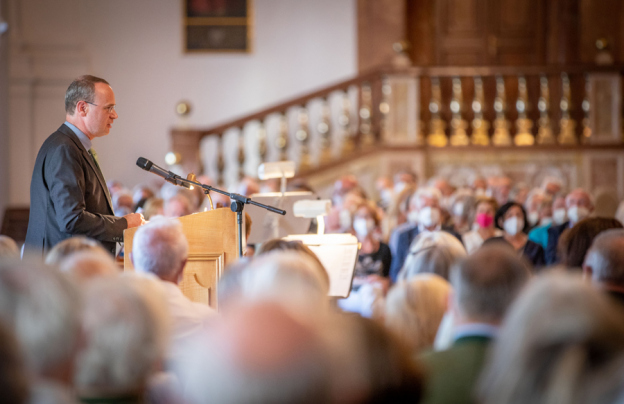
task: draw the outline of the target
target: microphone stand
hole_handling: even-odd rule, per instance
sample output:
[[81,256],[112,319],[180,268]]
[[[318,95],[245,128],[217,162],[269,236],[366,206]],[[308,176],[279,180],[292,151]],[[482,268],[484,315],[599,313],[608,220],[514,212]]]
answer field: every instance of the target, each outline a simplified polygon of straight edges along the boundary
[[207,195],[211,191],[213,191],[228,196],[231,200],[230,210],[237,213],[239,258],[243,256],[242,225],[242,217],[245,204],[248,204],[260,207],[276,214],[285,215],[287,211],[278,208],[253,201],[252,199],[239,194],[227,192],[214,187],[181,177],[177,175],[166,179],[168,181],[178,185],[187,187],[191,185],[201,187]]

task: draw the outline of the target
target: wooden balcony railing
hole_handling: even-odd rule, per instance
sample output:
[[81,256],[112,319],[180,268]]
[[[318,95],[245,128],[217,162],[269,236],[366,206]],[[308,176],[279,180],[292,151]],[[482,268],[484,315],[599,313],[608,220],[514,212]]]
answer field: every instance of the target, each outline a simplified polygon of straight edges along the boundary
[[[260,162],[290,159],[298,163],[300,173],[307,174],[365,152],[370,153],[381,146],[394,147],[461,147],[468,146],[517,147],[582,147],[593,144],[622,144],[622,74],[624,66],[568,66],[564,68],[549,66],[525,67],[471,67],[387,68],[369,72],[237,119],[204,129],[172,130],[172,146],[185,170],[209,175],[222,184],[231,184],[244,174],[255,175],[255,169]],[[203,158],[201,149],[216,152],[211,158]],[[212,142],[210,147],[202,148],[202,142]]]

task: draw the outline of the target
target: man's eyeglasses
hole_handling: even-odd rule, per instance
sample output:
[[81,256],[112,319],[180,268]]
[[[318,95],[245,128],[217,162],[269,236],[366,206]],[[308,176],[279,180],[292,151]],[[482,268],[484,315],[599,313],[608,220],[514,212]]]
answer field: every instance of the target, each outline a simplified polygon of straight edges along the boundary
[[[103,107],[103,109],[107,111],[110,115],[111,114],[115,111],[115,105],[112,105],[108,107]],[[84,101],[88,104],[96,106],[100,106],[99,105],[86,101]]]

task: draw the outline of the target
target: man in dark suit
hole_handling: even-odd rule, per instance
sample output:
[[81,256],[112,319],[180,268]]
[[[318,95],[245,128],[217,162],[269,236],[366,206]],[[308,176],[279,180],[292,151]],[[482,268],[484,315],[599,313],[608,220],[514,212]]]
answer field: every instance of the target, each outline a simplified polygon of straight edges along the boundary
[[483,247],[464,260],[452,270],[450,276],[453,292],[450,302],[453,319],[453,344],[448,350],[425,354],[420,357],[425,373],[425,396],[424,403],[451,404],[474,403],[473,392],[486,358],[487,351],[509,306],[530,277],[529,270],[518,256],[507,248],[495,245]]
[[589,216],[594,211],[594,206],[590,195],[584,190],[579,187],[566,196],[566,205],[567,215],[569,220],[560,225],[552,226],[548,229],[548,236],[547,247],[545,253],[546,264],[551,265],[556,264],[559,260],[557,248],[561,234],[567,229],[572,228],[575,224]]
[[410,201],[410,209],[408,215],[408,222],[397,227],[390,236],[389,245],[392,256],[390,275],[392,282],[396,282],[397,277],[404,264],[413,240],[420,234],[424,232],[442,230],[450,233],[462,241],[461,236],[454,231],[441,225],[442,217],[440,209],[440,203],[442,196],[439,190],[432,188],[421,188],[415,192]]
[[65,95],[66,122],[43,143],[36,160],[31,183],[30,194],[31,201],[29,223],[26,239],[27,250],[42,254],[59,242],[75,235],[83,235],[99,241],[106,249],[115,255],[116,243],[123,241],[123,230],[143,224],[144,220],[141,214],[135,213],[120,217],[114,216],[111,199],[95,151],[92,147],[92,140],[108,134],[117,115],[113,90],[105,80],[92,76],[81,76],[72,82]]

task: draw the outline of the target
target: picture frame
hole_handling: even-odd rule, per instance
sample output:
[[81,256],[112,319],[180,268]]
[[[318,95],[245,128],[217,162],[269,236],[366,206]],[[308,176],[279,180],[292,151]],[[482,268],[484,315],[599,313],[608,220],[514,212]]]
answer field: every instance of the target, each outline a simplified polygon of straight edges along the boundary
[[251,42],[253,30],[253,0],[182,0],[183,10],[183,46],[185,53],[227,52],[240,53],[249,53],[252,49]]

